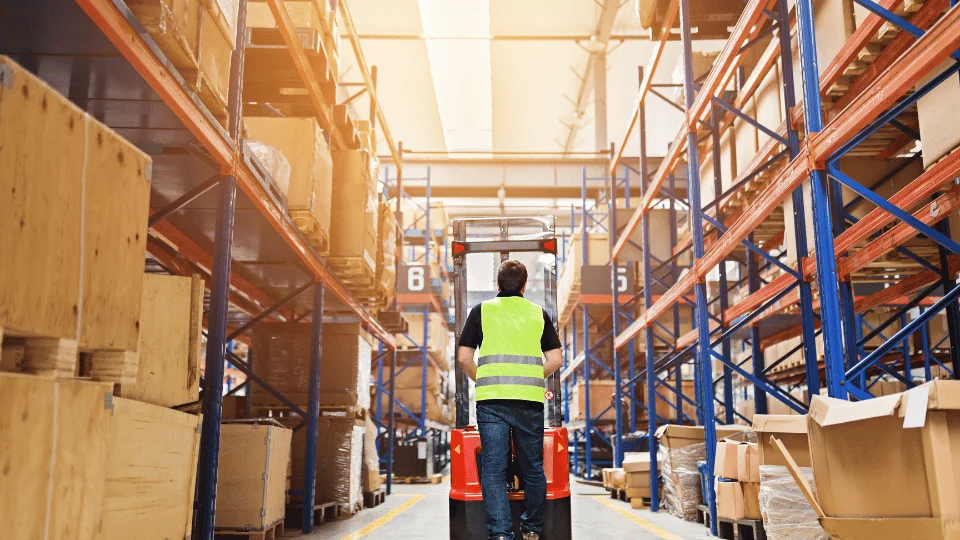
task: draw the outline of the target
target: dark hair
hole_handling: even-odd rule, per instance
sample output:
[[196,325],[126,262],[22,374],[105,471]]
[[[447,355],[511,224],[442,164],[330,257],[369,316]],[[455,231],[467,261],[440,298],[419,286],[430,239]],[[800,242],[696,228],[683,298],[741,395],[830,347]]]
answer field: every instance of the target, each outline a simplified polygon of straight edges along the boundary
[[527,281],[527,269],[523,264],[515,260],[507,260],[501,264],[498,270],[497,282],[500,289],[503,293],[519,294],[523,289]]

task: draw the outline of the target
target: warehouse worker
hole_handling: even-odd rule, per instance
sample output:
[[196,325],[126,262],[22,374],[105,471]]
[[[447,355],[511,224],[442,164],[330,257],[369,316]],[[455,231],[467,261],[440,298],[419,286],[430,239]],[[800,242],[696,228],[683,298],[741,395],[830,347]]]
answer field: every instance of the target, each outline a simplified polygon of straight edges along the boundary
[[[466,320],[458,345],[457,359],[464,372],[476,382],[476,414],[482,449],[482,472],[481,483],[487,529],[490,540],[514,540],[511,512],[507,495],[506,472],[509,464],[511,433],[519,461],[524,488],[525,511],[521,517],[522,540],[538,540],[543,525],[547,483],[543,468],[544,416],[545,379],[562,366],[561,343],[549,316],[543,308],[523,298],[527,280],[527,269],[519,261],[509,260],[500,265],[497,278],[499,295],[474,307]],[[479,347],[479,367],[474,361],[474,353]]]

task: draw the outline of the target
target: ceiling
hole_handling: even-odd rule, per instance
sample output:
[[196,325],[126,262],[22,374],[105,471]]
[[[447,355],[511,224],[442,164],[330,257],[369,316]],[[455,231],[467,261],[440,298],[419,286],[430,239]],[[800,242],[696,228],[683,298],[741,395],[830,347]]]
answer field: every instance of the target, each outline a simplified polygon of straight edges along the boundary
[[[567,151],[574,153],[608,150],[610,141],[620,145],[635,103],[638,84],[637,68],[648,61],[653,46],[640,26],[633,0],[622,0],[614,16],[606,60],[606,135],[599,142],[595,133],[595,107],[591,96],[581,117],[576,116],[576,103],[590,58],[590,36],[597,32],[603,9],[602,0],[346,0],[357,28],[366,62],[378,67],[378,93],[393,139],[403,142],[404,151],[477,155],[511,153],[563,153],[570,126],[579,127]],[[663,155],[667,144],[673,140],[682,119],[681,113],[653,96],[647,106],[648,152],[651,156]],[[670,42],[654,82],[670,82],[680,54],[679,42]],[[361,78],[346,41],[342,47],[341,82],[357,82]],[[360,118],[366,118],[369,106],[364,97],[351,101]],[[634,131],[624,155],[637,156],[640,144]],[[718,50],[722,42],[697,42],[697,50]],[[357,88],[345,86],[343,100]],[[380,136],[380,155],[389,154]]]

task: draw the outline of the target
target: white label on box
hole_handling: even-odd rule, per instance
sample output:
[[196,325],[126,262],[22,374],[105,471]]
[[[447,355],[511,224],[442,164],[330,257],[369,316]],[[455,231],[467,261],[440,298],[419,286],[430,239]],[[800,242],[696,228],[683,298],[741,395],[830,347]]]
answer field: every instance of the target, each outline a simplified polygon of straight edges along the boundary
[[929,397],[929,386],[920,386],[906,392],[905,395],[907,401],[905,411],[903,429],[918,428],[924,427]]
[[426,459],[427,455],[427,451],[426,442],[419,442],[417,443],[418,455],[418,459]]

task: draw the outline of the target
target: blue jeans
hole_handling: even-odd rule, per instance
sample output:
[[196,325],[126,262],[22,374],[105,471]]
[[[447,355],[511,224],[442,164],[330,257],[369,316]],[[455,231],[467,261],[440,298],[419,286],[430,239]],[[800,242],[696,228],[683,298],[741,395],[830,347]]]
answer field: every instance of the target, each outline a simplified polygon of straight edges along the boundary
[[512,517],[507,492],[507,470],[511,454],[510,440],[512,436],[520,468],[520,478],[523,483],[525,510],[521,517],[521,531],[540,533],[543,526],[547,484],[543,466],[544,409],[542,404],[517,400],[486,400],[477,402],[476,413],[482,448],[481,463],[481,483],[488,536],[491,540],[501,537],[514,540]]

